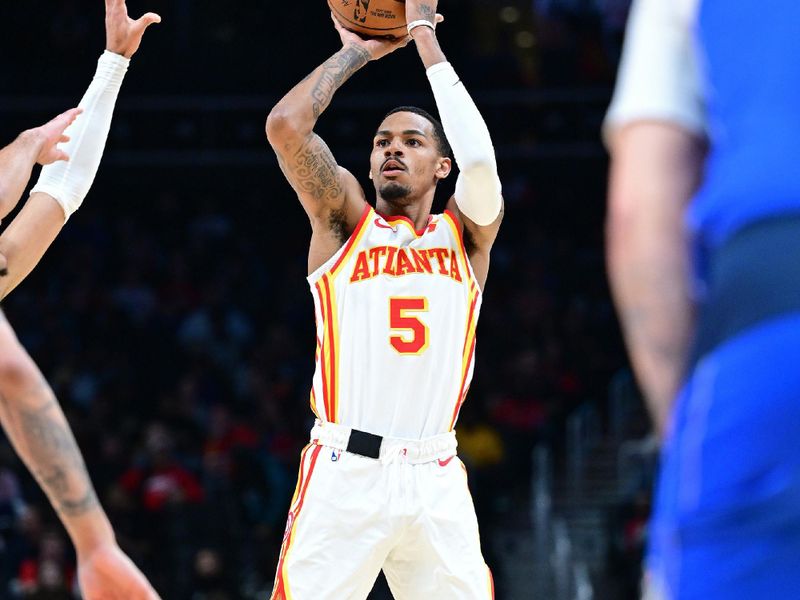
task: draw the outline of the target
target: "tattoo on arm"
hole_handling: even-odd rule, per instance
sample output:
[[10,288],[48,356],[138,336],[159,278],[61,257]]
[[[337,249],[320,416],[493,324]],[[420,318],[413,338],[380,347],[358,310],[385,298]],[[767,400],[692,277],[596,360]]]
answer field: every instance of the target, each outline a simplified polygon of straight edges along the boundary
[[420,4],[419,9],[420,13],[423,18],[433,23],[435,22],[435,11],[432,6],[425,4]]
[[285,175],[292,185],[298,195],[312,198],[316,201],[324,204],[333,205],[340,203],[344,195],[344,190],[340,179],[338,166],[329,148],[320,137],[313,133],[291,157],[279,157],[279,163]]
[[22,396],[11,401],[0,395],[0,402],[7,431],[15,445],[20,450],[33,474],[53,503],[55,509],[63,516],[80,516],[92,510],[99,504],[78,446],[60,409],[47,384],[43,380]]
[[314,118],[318,118],[329,105],[335,92],[358,70],[368,63],[370,59],[370,54],[366,49],[355,46],[348,46],[325,62],[322,67],[322,73],[312,89],[311,94],[313,101],[312,107]]

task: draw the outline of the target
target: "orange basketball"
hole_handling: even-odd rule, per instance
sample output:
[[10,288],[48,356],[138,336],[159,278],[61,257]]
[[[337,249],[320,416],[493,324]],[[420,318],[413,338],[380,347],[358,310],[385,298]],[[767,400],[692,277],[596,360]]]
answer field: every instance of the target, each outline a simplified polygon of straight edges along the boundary
[[407,33],[405,11],[405,0],[328,0],[328,4],[334,15],[345,28],[367,37],[404,37]]

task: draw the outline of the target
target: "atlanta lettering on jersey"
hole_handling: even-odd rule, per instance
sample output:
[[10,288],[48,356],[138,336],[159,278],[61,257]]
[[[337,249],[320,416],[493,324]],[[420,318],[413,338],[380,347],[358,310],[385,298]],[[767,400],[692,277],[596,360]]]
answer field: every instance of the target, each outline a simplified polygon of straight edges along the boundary
[[397,277],[409,274],[438,274],[449,277],[458,283],[462,282],[462,275],[459,268],[457,251],[447,247],[419,249],[390,246],[377,246],[366,250],[362,250],[357,256],[350,282],[364,281],[382,275]]

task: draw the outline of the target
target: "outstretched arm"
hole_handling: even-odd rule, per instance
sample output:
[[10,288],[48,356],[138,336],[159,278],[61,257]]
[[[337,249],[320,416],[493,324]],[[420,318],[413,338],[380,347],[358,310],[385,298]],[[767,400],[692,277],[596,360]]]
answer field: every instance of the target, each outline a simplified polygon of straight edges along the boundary
[[95,76],[79,106],[83,112],[65,131],[67,139],[56,158],[70,157],[68,162],[58,161],[44,167],[27,203],[5,232],[0,237],[0,252],[9,274],[0,279],[0,298],[4,297],[30,273],[60,231],[65,221],[81,204],[91,186],[100,163],[109,129],[116,99],[131,57],[138,50],[143,33],[149,25],[161,21],[157,15],[149,13],[137,20],[129,19],[124,0],[106,0],[106,24],[107,44],[105,53],[100,58]]
[[428,75],[445,132],[452,148],[460,172],[456,185],[456,192],[448,207],[461,216],[464,224],[467,248],[473,268],[482,287],[485,283],[488,274],[490,250],[496,238],[502,219],[503,203],[494,150],[488,129],[478,109],[455,71],[446,58],[440,46],[435,32],[437,0],[406,0],[406,15],[410,31]]
[[79,449],[62,411],[51,389],[34,363],[19,342],[4,315],[0,311],[0,422],[15,449],[48,497],[76,547],[79,564],[79,575],[83,596],[88,600],[113,599],[155,600],[159,598],[145,578],[118,547],[109,521],[98,501]]

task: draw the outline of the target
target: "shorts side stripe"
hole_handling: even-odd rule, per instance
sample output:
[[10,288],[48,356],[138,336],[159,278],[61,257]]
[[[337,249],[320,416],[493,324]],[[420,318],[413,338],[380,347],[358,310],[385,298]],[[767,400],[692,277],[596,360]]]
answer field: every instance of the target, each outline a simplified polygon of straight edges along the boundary
[[[310,444],[302,451],[298,481],[292,503],[287,524],[287,529],[282,547],[276,574],[276,579],[271,600],[292,600],[288,582],[287,569],[287,561],[294,540],[297,522],[304,503],[305,497],[315,466],[317,459],[322,447],[314,444]],[[311,449],[311,454],[307,474],[305,472],[306,459]]]

